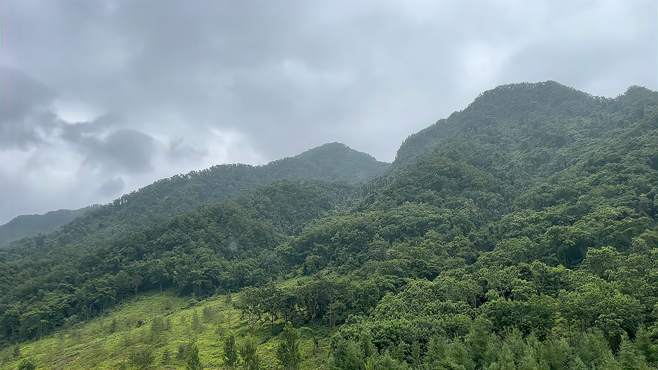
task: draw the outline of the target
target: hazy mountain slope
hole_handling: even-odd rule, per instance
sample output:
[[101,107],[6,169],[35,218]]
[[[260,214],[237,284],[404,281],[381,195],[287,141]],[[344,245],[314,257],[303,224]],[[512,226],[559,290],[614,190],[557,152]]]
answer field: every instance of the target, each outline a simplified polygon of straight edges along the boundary
[[294,157],[278,160],[262,166],[254,166],[239,164],[219,165],[200,171],[194,171],[184,175],[178,175],[158,181],[137,191],[125,195],[108,204],[94,209],[65,227],[62,231],[43,238],[27,239],[20,243],[47,247],[81,242],[90,237],[97,241],[101,239],[110,239],[119,234],[151,225],[158,225],[176,216],[193,210],[202,205],[220,202],[243,192],[284,179],[298,179],[315,180],[355,184],[380,175],[388,168],[388,164],[376,161],[372,156],[354,150],[342,144],[332,143],[312,149]]
[[[583,127],[581,133],[587,137],[599,137],[606,132],[601,131],[603,122],[612,118],[603,116],[622,110],[640,109],[644,105],[655,105],[657,93],[643,88],[632,87],[623,95],[615,99],[596,97],[552,81],[536,83],[527,83],[504,85],[482,93],[464,110],[455,113],[406,139],[399,149],[396,158],[396,164],[412,163],[420,155],[440,145],[447,145],[456,138],[469,140],[475,138],[480,141],[509,145],[517,144],[546,146],[556,148],[573,143],[577,138],[572,138],[565,127],[577,125],[594,126]],[[519,143],[500,141],[500,139],[510,139],[515,136],[524,140]],[[511,129],[506,132],[500,131],[507,128]]]
[[4,225],[0,225],[0,247],[12,241],[27,237],[53,232],[59,227],[68,223],[79,216],[90,210],[89,208],[74,210],[68,210],[64,209],[45,213],[40,215],[22,215],[16,217]]

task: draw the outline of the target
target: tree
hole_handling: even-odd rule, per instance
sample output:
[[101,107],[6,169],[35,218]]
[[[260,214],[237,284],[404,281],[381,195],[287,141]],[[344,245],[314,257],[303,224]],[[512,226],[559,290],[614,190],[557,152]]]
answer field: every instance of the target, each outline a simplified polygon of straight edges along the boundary
[[428,347],[423,360],[428,368],[437,368],[444,357],[445,357],[447,349],[447,344],[446,339],[442,337],[434,336],[429,340]]
[[197,346],[196,343],[191,343],[189,347],[189,351],[187,355],[186,368],[188,370],[202,370],[203,368],[199,358],[199,351]]
[[19,370],[36,370],[36,366],[33,361],[29,359],[25,359],[19,364],[18,369]]
[[260,366],[260,359],[257,353],[257,344],[253,338],[249,338],[245,340],[240,348],[239,354],[242,359],[244,366],[246,370],[259,370]]
[[[385,370],[408,370],[409,368],[405,362],[395,359],[387,352],[382,355],[377,357],[375,361],[368,361],[366,365],[372,367],[370,368]],[[452,367],[448,369],[453,369]]]
[[169,349],[165,349],[162,355],[162,364],[166,365],[170,363],[171,359],[171,353]]
[[277,350],[277,357],[285,370],[298,370],[301,362],[301,356],[299,346],[299,335],[296,329],[289,324],[285,326],[283,333],[283,339]]
[[129,356],[129,361],[130,365],[136,368],[141,370],[148,369],[153,365],[155,358],[153,352],[150,348],[144,348],[144,349],[133,351]]
[[623,369],[650,369],[646,362],[645,356],[636,349],[628,338],[625,335],[622,340],[619,352],[617,355],[619,363]]
[[110,324],[109,328],[109,332],[110,334],[115,333],[118,327],[118,323],[116,318],[113,318]]
[[508,345],[504,344],[502,348],[498,354],[496,361],[489,366],[488,369],[495,370],[516,370],[516,366],[514,360],[514,356]]
[[482,317],[478,317],[472,323],[470,331],[466,338],[466,343],[468,346],[471,357],[475,362],[476,366],[479,368],[484,368],[490,361],[493,355],[490,351],[489,346],[489,342],[492,338],[491,329],[492,331],[492,326],[490,322]]
[[234,368],[238,362],[238,355],[236,345],[235,336],[231,334],[228,336],[224,342],[224,353],[223,357],[225,366],[230,368]]
[[658,345],[654,344],[652,340],[651,336],[648,330],[643,327],[641,327],[636,334],[636,337],[634,343],[635,347],[639,353],[643,355],[648,362],[654,363],[658,362]]
[[466,347],[462,341],[456,340],[458,341],[454,341],[448,345],[445,358],[440,363],[440,368],[453,369],[475,369],[476,367],[474,362],[471,358]]
[[164,331],[166,327],[165,321],[161,316],[157,316],[152,319],[150,326],[150,338],[152,342],[155,342],[161,339],[162,332]]
[[203,330],[203,325],[196,310],[194,310],[192,316],[191,327],[194,332],[199,332]]
[[363,332],[360,336],[359,341],[360,347],[363,354],[364,358],[369,358],[375,355],[376,353],[376,349],[373,343],[372,342],[372,336],[367,332]]
[[333,358],[334,366],[338,369],[362,369],[364,365],[364,359],[358,344],[352,340],[339,338],[334,346],[333,353]]

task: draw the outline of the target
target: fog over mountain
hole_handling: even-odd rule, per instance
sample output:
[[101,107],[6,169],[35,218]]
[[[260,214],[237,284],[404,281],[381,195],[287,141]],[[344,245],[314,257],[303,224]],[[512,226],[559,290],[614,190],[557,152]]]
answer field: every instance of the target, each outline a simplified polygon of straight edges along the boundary
[[325,143],[338,141],[390,163],[402,139],[465,106],[482,91],[511,82],[555,80],[597,96],[615,97],[634,84],[658,89],[658,10],[655,1],[491,1],[392,1],[270,2],[199,1],[192,4],[173,1],[56,1],[12,0],[0,5],[1,50],[0,57],[0,224],[16,216],[105,202],[163,177],[228,162],[263,164]]

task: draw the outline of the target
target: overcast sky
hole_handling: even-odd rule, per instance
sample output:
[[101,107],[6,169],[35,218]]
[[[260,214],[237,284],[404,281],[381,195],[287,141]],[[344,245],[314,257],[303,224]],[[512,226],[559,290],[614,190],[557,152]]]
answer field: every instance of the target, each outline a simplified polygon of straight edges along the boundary
[[655,0],[411,1],[306,1],[175,1],[5,0],[0,5],[0,224],[17,215],[105,202],[162,177],[225,162],[264,163],[326,142],[339,141],[389,162],[406,136],[465,106],[482,91],[503,83],[554,80],[596,95],[617,96],[632,84],[658,88],[658,9]]

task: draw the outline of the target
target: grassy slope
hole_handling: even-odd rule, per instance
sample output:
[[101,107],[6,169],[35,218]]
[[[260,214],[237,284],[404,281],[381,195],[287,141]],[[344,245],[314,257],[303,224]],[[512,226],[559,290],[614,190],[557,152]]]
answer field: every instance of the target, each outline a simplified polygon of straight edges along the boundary
[[[147,347],[152,348],[155,355],[154,369],[185,369],[185,361],[175,359],[179,346],[195,338],[199,349],[201,361],[207,369],[222,369],[223,341],[231,333],[235,334],[238,345],[249,336],[253,336],[259,344],[258,352],[264,369],[280,368],[275,354],[280,335],[272,335],[268,325],[253,325],[240,317],[240,312],[227,302],[225,296],[217,296],[201,302],[192,301],[167,293],[145,295],[122,305],[104,316],[59,332],[40,340],[20,344],[20,358],[13,358],[14,347],[0,349],[0,369],[16,369],[23,359],[30,358],[37,363],[37,369],[118,369],[123,361],[127,361],[129,353]],[[301,330],[301,349],[303,360],[302,369],[328,368],[328,333],[322,328],[312,329],[306,328]],[[151,323],[158,316],[170,325],[169,329],[163,331],[153,339]],[[195,311],[203,328],[195,330],[192,324]],[[162,364],[164,350],[169,350],[171,357],[170,364]],[[319,348],[315,349],[313,334],[319,338]],[[116,321],[116,331],[111,331],[112,321]],[[138,320],[146,321],[144,325],[137,327]],[[234,293],[233,301],[239,297]]]

